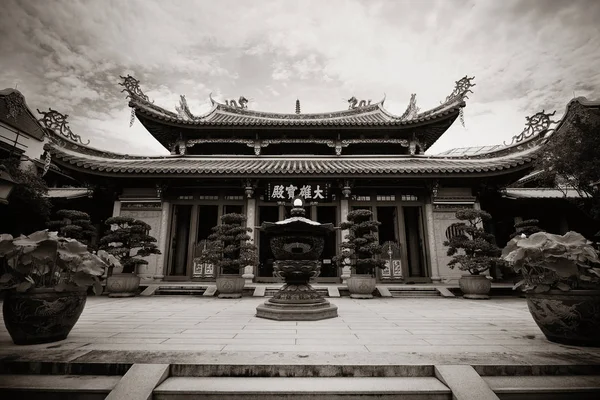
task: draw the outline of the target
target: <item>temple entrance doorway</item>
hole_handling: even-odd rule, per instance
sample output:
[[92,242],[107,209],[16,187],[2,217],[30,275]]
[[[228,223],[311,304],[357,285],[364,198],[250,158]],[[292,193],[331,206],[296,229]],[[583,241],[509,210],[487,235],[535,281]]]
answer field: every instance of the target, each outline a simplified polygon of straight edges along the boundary
[[210,200],[196,202],[185,199],[174,201],[171,207],[169,237],[165,257],[165,281],[213,281],[219,273],[209,264],[200,262],[200,254],[206,249],[208,236],[212,233],[212,228],[219,224],[220,218],[223,214],[232,213],[244,213],[243,198],[225,199],[232,201],[228,204],[222,204],[217,196],[213,196]]
[[425,262],[424,235],[424,231],[422,215],[422,207],[418,206],[410,206],[408,207],[403,207],[403,212],[406,241],[406,255],[408,267],[407,270],[408,273],[407,278],[411,281],[421,281],[428,280],[428,274]]

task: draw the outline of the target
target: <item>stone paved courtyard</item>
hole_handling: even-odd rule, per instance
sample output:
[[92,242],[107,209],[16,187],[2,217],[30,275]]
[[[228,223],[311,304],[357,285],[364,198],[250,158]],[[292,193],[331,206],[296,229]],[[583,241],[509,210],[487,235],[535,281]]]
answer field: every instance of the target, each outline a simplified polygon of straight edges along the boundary
[[152,352],[207,352],[212,354],[281,353],[344,353],[354,358],[370,357],[356,353],[377,353],[377,360],[392,359],[391,354],[403,353],[403,362],[431,357],[447,356],[453,358],[467,355],[490,364],[500,359],[525,361],[532,357],[553,356],[565,360],[578,357],[600,359],[600,349],[572,347],[548,342],[530,316],[525,300],[517,297],[495,298],[485,301],[437,298],[379,298],[371,300],[354,300],[346,297],[330,299],[339,309],[339,318],[310,322],[283,322],[254,318],[255,307],[266,298],[245,298],[234,300],[188,296],[155,296],[117,299],[102,297],[90,297],[83,314],[67,340],[48,344],[28,346],[15,346],[2,324],[0,335],[0,346],[3,352],[17,353],[32,350],[58,350]]

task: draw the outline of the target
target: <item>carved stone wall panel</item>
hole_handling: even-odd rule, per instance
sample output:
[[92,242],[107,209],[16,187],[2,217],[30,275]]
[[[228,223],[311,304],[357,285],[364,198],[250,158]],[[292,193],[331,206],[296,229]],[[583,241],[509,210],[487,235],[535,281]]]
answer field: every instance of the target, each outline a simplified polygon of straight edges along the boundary
[[458,279],[464,273],[456,268],[451,270],[448,266],[451,257],[447,256],[448,247],[444,246],[443,243],[446,239],[446,231],[450,225],[458,221],[455,216],[455,212],[453,211],[443,212],[439,211],[433,213],[433,220],[435,247],[435,257],[436,257],[439,270],[440,280],[453,279]]
[[[139,210],[124,208],[122,208],[120,215],[134,218],[142,221],[150,225],[151,229],[149,234],[158,240],[160,238],[162,229],[168,229],[162,226],[161,221],[162,212],[160,208],[153,210]],[[162,274],[162,265],[158,264],[159,255],[151,255],[143,259],[147,260],[149,265],[143,265],[138,268],[138,275],[143,279],[153,279],[154,275]],[[165,249],[160,249],[162,253]]]

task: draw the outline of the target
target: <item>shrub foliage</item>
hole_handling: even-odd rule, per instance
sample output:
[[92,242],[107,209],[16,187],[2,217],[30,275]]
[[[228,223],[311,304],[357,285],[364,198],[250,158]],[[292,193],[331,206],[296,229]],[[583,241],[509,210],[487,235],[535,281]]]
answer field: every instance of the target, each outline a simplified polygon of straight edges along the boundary
[[208,236],[208,242],[206,248],[202,253],[200,257],[202,262],[213,264],[223,274],[239,274],[243,268],[249,265],[255,266],[258,261],[256,246],[249,242],[252,229],[244,226],[247,219],[245,215],[234,213],[221,215],[221,224],[212,228],[213,233]]
[[156,245],[156,239],[148,234],[151,228],[148,224],[144,222],[130,217],[118,216],[109,218],[104,223],[112,227],[100,240],[100,248],[104,250],[118,258],[123,266],[123,273],[133,273],[138,265],[145,265],[149,263],[141,257],[146,257],[152,254],[162,254]]
[[377,257],[382,251],[382,247],[379,243],[377,238],[378,226],[382,223],[372,220],[373,213],[369,210],[355,210],[347,214],[347,221],[340,224],[341,229],[350,231],[345,237],[347,241],[340,243],[341,254],[333,258],[339,264],[343,264],[349,259],[357,274],[373,274],[376,268],[385,268],[385,260],[382,260]]
[[453,257],[448,265],[452,269],[457,266],[461,271],[467,271],[473,275],[477,275],[490,269],[491,267],[503,265],[503,261],[499,258],[501,254],[501,249],[495,244],[494,235],[488,233],[482,228],[478,226],[484,222],[492,219],[491,215],[485,211],[472,209],[465,209],[456,211],[456,218],[463,222],[457,222],[451,225],[458,234],[447,240],[443,244],[448,247],[447,255]]

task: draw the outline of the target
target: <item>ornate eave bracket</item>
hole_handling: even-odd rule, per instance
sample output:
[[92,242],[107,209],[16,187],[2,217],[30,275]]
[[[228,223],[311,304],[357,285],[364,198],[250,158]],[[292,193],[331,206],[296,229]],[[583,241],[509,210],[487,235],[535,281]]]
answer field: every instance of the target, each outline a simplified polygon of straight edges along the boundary
[[45,128],[74,142],[78,142],[84,145],[88,145],[90,143],[89,139],[85,144],[79,135],[73,133],[70,128],[67,121],[68,115],[49,108],[49,112],[44,112],[37,109],[38,113],[44,116],[38,120]]
[[130,75],[125,76],[127,77],[120,76],[122,82],[118,84],[124,87],[120,92],[128,92],[128,98],[135,98],[140,99],[144,101],[149,102],[149,98],[144,94],[139,85],[140,81],[136,79]]
[[505,141],[503,145],[509,146],[520,143],[524,141],[538,136],[543,137],[549,132],[555,130],[549,126],[559,123],[549,118],[556,114],[556,111],[549,113],[545,113],[545,109],[531,116],[526,116],[526,125],[523,131],[518,135],[513,136],[511,141],[508,145]]
[[446,97],[445,102],[447,103],[454,100],[458,99],[463,100],[468,98],[467,93],[474,93],[470,89],[477,85],[471,81],[476,77],[469,77],[466,75],[459,80],[455,82],[455,87],[453,91],[450,95]]

